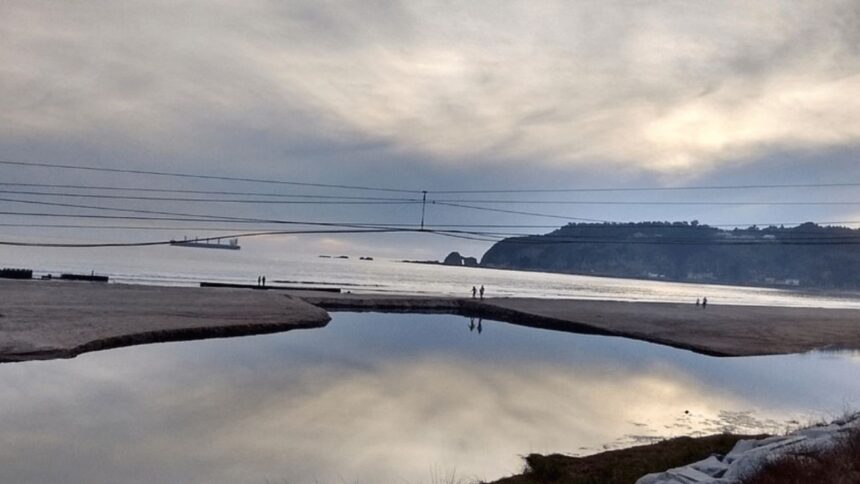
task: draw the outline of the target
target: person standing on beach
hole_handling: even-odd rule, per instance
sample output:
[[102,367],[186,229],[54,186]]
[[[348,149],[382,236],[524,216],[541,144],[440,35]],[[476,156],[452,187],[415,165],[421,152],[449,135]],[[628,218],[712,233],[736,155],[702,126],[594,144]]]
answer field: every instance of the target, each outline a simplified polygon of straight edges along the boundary
[[475,286],[473,286],[472,289],[472,299],[475,299],[476,297],[477,290]]
[[707,299],[705,296],[702,301],[702,308],[705,309],[707,305]]
[[259,287],[261,286],[262,276],[258,276],[257,281],[257,286]]
[[480,295],[480,299],[482,300],[484,299],[484,295],[485,289],[483,285],[482,284],[479,291]]
[[700,306],[700,298],[697,298],[696,303],[695,303],[697,307]]
[[266,277],[264,274],[262,277],[262,286],[265,287],[266,285]]

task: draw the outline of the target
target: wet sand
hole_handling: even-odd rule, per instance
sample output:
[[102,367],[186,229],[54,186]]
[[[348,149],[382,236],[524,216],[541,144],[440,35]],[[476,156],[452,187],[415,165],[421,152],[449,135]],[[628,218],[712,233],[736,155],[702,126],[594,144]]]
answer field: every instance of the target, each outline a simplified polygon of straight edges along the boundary
[[161,287],[51,281],[0,281],[0,362],[72,357],[83,352],[136,344],[256,334],[325,326],[331,318],[326,311],[358,311],[459,314],[560,331],[619,336],[662,344],[716,356],[742,356],[795,353],[819,349],[860,349],[860,310],[709,305],[706,310],[691,304],[519,298],[492,298],[484,300],[445,297],[339,294],[302,291],[267,291],[250,289]]
[[709,304],[706,310],[692,304],[524,298],[490,298],[484,300],[376,295],[326,294],[302,294],[306,301],[332,311],[448,312],[561,331],[620,336],[662,344],[715,356],[744,356],[797,353],[820,349],[860,349],[860,310],[850,309],[790,308]]
[[18,361],[39,359],[68,358],[84,352],[137,344],[266,333],[324,326],[331,319],[327,313],[296,298],[265,291],[212,288],[183,288],[58,281],[0,281],[0,361]]

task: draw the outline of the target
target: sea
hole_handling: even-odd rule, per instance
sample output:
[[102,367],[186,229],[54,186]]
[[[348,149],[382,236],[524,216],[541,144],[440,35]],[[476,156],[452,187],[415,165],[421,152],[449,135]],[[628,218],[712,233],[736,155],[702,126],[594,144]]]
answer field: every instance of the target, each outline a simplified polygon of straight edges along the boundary
[[197,249],[159,246],[146,248],[72,249],[40,249],[9,247],[0,248],[0,267],[20,267],[33,269],[36,277],[67,272],[108,275],[111,283],[171,286],[198,286],[202,281],[255,284],[258,277],[266,276],[268,284],[307,287],[337,287],[353,293],[394,293],[422,295],[470,296],[472,286],[485,286],[487,297],[572,298],[602,300],[695,303],[696,299],[707,297],[710,304],[724,304],[795,307],[846,308],[860,309],[860,292],[831,292],[798,288],[774,288],[670,282],[661,280],[628,279],[552,273],[408,263],[395,259],[375,258],[363,261],[358,254],[317,254],[265,253],[241,250]]

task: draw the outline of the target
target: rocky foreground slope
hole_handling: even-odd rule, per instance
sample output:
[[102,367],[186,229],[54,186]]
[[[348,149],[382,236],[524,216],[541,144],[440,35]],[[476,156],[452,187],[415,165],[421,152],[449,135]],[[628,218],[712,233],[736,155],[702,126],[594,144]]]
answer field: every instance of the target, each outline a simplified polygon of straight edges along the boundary
[[836,421],[826,426],[818,426],[800,430],[785,436],[778,436],[761,439],[740,440],[729,453],[723,456],[712,456],[698,462],[661,472],[647,475],[637,480],[635,484],[726,484],[735,483],[754,474],[766,465],[784,456],[801,454],[815,456],[826,452],[840,444],[849,433],[860,431],[860,413],[851,417]]

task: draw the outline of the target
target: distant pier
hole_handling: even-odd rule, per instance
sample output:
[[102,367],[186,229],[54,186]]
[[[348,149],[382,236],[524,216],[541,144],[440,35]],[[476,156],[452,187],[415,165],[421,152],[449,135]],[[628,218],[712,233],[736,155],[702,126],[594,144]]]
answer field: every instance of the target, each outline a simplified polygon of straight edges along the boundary
[[342,292],[341,288],[331,287],[314,287],[292,286],[265,286],[254,284],[222,283],[218,282],[200,282],[200,287],[210,287],[233,288],[251,289],[272,290],[305,291],[333,293],[340,293]]
[[196,248],[215,249],[236,250],[240,250],[241,247],[238,243],[238,239],[232,238],[227,241],[227,243],[222,243],[220,239],[188,239],[180,241],[170,240],[170,246]]
[[0,271],[0,278],[13,279],[32,279],[33,273],[32,269],[6,268],[2,268]]

